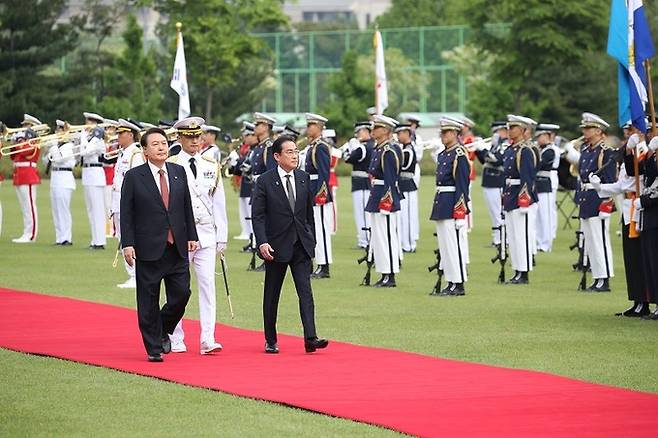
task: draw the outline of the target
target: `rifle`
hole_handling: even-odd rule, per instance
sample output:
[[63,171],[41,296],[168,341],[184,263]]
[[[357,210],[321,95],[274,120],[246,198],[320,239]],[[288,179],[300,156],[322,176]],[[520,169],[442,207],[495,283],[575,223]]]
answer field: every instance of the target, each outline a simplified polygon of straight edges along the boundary
[[502,223],[499,227],[492,227],[492,230],[500,232],[501,238],[501,244],[496,245],[497,251],[496,255],[490,260],[492,264],[499,262],[500,264],[500,270],[498,278],[498,283],[505,284],[505,267],[508,256],[507,249],[505,231],[505,227]]
[[[370,251],[370,237],[368,243],[365,249],[365,254],[361,257],[357,261],[360,266],[364,262],[366,262],[367,269],[363,279],[361,283],[362,286],[370,286],[371,278],[371,270],[374,263],[371,256]],[[368,227],[362,227],[362,229],[368,233],[372,230]]]
[[[440,266],[441,264],[441,258],[440,249],[438,248],[433,251],[436,256],[436,263],[433,265],[428,267],[428,272],[432,272],[436,270],[437,272],[437,280],[434,286],[430,295],[437,295],[441,290],[441,285],[442,281],[443,271]],[[438,234],[434,233],[434,237]]]
[[[247,271],[252,271],[256,270],[256,250],[254,242],[254,235],[253,231],[252,231],[249,236],[249,250],[251,253],[251,257],[250,261],[248,265]],[[246,217],[245,220],[251,220],[251,217]]]

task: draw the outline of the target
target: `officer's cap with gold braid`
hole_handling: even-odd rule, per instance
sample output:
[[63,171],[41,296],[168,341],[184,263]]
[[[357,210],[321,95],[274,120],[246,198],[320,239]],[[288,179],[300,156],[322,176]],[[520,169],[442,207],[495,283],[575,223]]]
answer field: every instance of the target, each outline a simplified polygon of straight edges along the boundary
[[402,131],[407,131],[411,132],[412,128],[410,124],[400,124],[395,128],[394,132],[398,133]]
[[254,124],[256,125],[260,123],[264,123],[270,125],[271,128],[276,122],[277,121],[275,119],[263,113],[259,112],[255,112],[254,115]]
[[305,117],[307,125],[310,124],[317,124],[323,126],[329,120],[326,118],[318,114],[312,113],[305,113]]
[[201,127],[204,125],[205,121],[202,117],[188,117],[187,118],[180,120],[175,123],[173,127],[177,130],[180,135],[184,136],[193,137],[200,136],[203,132]]
[[98,123],[103,123],[105,119],[100,115],[96,113],[87,112],[83,112],[83,115],[86,120],[92,120]]
[[356,134],[359,130],[363,129],[366,129],[370,131],[372,130],[372,122],[368,121],[364,121],[362,122],[358,122],[354,124],[354,131]]
[[539,124],[538,124],[535,132],[535,136],[540,136],[538,135],[556,132],[560,130],[560,126],[556,124],[541,123]]
[[399,123],[398,121],[390,117],[383,115],[379,115],[377,114],[373,116],[373,128],[379,127],[383,127],[391,130],[395,128]]
[[532,119],[527,117],[510,114],[507,117],[507,123],[508,127],[517,126],[524,128],[532,128],[538,124]]
[[131,122],[125,119],[119,117],[117,131],[118,133],[125,132],[129,132],[138,133],[140,132],[140,128],[138,126]]
[[243,126],[241,130],[241,132],[245,135],[252,135],[254,132],[255,125],[252,123],[245,121],[243,121]]
[[30,114],[25,113],[24,116],[22,123],[24,125],[29,125],[33,126],[34,125],[38,125],[42,124],[40,120],[35,117],[30,115]]
[[469,118],[465,116],[461,116],[460,119],[464,126],[468,126],[466,127],[472,128],[476,126],[475,122]]
[[201,127],[202,131],[208,133],[208,132],[213,133],[216,135],[217,135],[222,132],[221,128],[217,127],[218,126],[203,124]]
[[108,126],[106,127],[113,128],[117,128],[119,124],[117,120],[110,119],[104,118],[103,123],[104,124]]
[[464,125],[462,121],[458,119],[446,116],[441,118],[439,122],[439,126],[441,131],[448,131],[452,130],[460,133]]
[[582,113],[582,119],[580,124],[580,128],[598,128],[605,131],[610,125],[604,120],[599,116],[595,114],[587,112]]

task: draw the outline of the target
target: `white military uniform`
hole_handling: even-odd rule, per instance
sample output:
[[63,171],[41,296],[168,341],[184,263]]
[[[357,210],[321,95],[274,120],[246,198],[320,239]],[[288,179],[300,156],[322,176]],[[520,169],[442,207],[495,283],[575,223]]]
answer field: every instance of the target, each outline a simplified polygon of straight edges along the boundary
[[55,232],[55,242],[59,244],[66,242],[72,242],[72,219],[70,205],[72,193],[76,188],[76,184],[72,169],[76,166],[76,158],[73,154],[74,143],[68,142],[60,145],[55,143],[49,148],[49,153],[44,156],[44,161],[48,161],[51,163],[50,186],[51,207]]
[[[183,166],[186,170],[189,189],[199,242],[199,249],[189,254],[190,262],[193,266],[197,276],[201,333],[200,332],[200,343],[215,344],[216,303],[215,270],[217,252],[225,248],[228,237],[228,230],[224,188],[221,176],[221,168],[218,162],[210,157],[198,154],[191,156],[183,150],[178,154],[172,157],[168,161]],[[172,342],[172,347],[183,344],[184,338],[183,324],[181,320],[170,337]],[[197,172],[196,178],[191,169],[190,159],[194,159]]]
[[[133,143],[120,152],[116,164],[115,162],[110,211],[110,215],[113,220],[117,238],[121,242],[120,217],[120,211],[121,189],[126,172],[131,169],[145,163],[144,157],[138,143]],[[136,287],[135,272],[135,267],[129,265],[124,259],[124,265],[129,278],[127,282],[119,287]]]
[[101,159],[106,150],[106,146],[103,137],[103,130],[100,128],[92,127],[91,133],[85,130],[81,131],[80,142],[80,153],[82,164],[82,183],[84,190],[87,213],[91,231],[91,240],[90,245],[95,246],[105,246],[106,242],[105,227],[105,197],[104,193],[106,184],[106,180]]

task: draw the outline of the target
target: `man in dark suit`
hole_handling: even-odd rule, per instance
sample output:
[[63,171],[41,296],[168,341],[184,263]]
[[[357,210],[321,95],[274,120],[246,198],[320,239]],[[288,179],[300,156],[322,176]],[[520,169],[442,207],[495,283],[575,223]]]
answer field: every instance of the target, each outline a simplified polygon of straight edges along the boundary
[[258,250],[266,265],[263,307],[265,339],[265,353],[278,354],[276,326],[278,303],[287,268],[290,267],[300,304],[300,311],[304,332],[306,352],[313,352],[317,349],[325,348],[328,344],[327,339],[317,339],[314,317],[314,304],[310,280],[312,265],[312,258],[315,252],[315,238],[313,208],[313,194],[310,190],[308,174],[298,169],[299,152],[295,143],[291,137],[281,135],[272,145],[273,156],[278,163],[277,167],[262,174],[257,180],[252,200],[252,222]]
[[[147,163],[129,170],[125,175],[121,195],[121,243],[126,261],[130,266],[136,265],[137,307],[139,325],[149,362],[162,362],[162,354],[171,352],[171,345],[167,334],[171,334],[183,315],[190,295],[190,280],[188,252],[196,250],[198,241],[185,169],[178,165],[165,162],[168,156],[168,144],[165,132],[159,128],[152,128],[145,133],[141,141]],[[160,286],[163,279],[165,283],[167,303],[159,309]]]

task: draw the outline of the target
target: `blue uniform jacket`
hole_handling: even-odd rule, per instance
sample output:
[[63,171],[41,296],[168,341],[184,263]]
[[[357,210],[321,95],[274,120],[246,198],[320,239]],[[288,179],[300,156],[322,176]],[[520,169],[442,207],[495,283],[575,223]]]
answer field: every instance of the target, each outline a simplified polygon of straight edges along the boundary
[[[656,160],[656,154],[654,153],[644,160],[639,161],[639,173],[644,176],[643,182],[645,188],[640,197],[642,207],[641,220],[641,226],[643,230],[658,228],[658,187],[654,187],[658,178],[658,164]],[[625,155],[624,162],[629,176],[635,176],[634,170],[633,159],[633,155]]]
[[398,188],[398,183],[400,168],[400,159],[394,143],[388,140],[383,143],[374,147],[372,158],[369,169],[369,173],[372,180],[372,185],[369,198],[366,206],[365,211],[377,214],[380,210],[379,205],[383,197],[390,196],[392,203],[392,212],[399,211],[400,207],[400,199],[401,195]]
[[503,188],[505,179],[504,174],[504,167],[503,156],[506,145],[504,144],[496,144],[491,147],[491,149],[487,150],[476,151],[476,155],[479,161],[483,164],[482,175],[482,187],[489,188]]
[[277,164],[273,157],[273,153],[271,148],[273,141],[269,138],[267,138],[253,148],[253,154],[251,158],[251,162],[252,166],[251,171],[253,175],[258,176],[271,169],[276,168]]
[[[462,145],[458,144],[444,150],[437,156],[436,181],[437,191],[435,195],[434,202],[430,218],[432,220],[460,219],[469,212],[468,210],[470,175],[471,168],[467,153]],[[440,191],[438,187],[454,187],[454,191]]]
[[401,170],[399,184],[399,188],[401,192],[409,192],[418,190],[415,182],[413,179],[417,161],[417,159],[413,143],[402,145],[402,151]]
[[310,189],[315,201],[317,196],[322,196],[326,197],[326,203],[332,202],[332,194],[329,188],[329,183],[331,159],[331,147],[323,138],[319,137],[309,144],[309,148],[306,155],[305,170],[310,176]]
[[253,148],[251,148],[248,153],[246,153],[244,157],[240,157],[237,161],[235,165],[228,169],[232,175],[241,176],[240,183],[239,197],[244,198],[251,197],[253,189],[253,183],[250,176],[250,172],[244,172],[241,170],[243,165],[245,161],[249,162],[249,159],[252,152]]
[[352,185],[351,190],[352,192],[362,190],[370,191],[370,182],[367,175],[372,157],[374,144],[374,140],[371,139],[361,143],[361,145],[353,150],[345,161],[353,166],[353,172],[365,172],[364,176],[358,176],[352,175],[351,180]]
[[552,186],[550,177],[550,173],[553,168],[553,162],[555,158],[555,150],[547,145],[540,150],[540,157],[536,182],[535,187],[537,193],[550,193],[552,190]]
[[610,164],[606,165],[610,160],[614,160],[614,152],[602,141],[594,146],[584,143],[580,149],[579,170],[579,174],[582,185],[582,189],[577,194],[576,200],[580,207],[579,217],[583,219],[598,216],[602,202],[613,202],[610,198],[601,198],[595,190],[586,186],[589,182],[589,173],[598,172],[602,184],[613,183],[616,181],[616,165]]
[[504,154],[504,173],[506,181],[503,193],[503,205],[504,211],[511,211],[519,208],[519,198],[521,197],[527,200],[531,203],[537,202],[538,199],[534,189],[537,170],[537,152],[530,142],[525,141],[516,145],[512,145],[507,148]]

